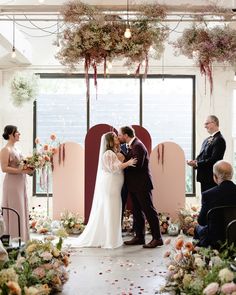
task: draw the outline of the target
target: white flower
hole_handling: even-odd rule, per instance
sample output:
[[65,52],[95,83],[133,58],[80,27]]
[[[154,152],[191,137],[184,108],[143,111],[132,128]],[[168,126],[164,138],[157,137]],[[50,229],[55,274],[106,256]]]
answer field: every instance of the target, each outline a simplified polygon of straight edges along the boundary
[[200,268],[204,267],[205,266],[205,262],[200,258],[196,257],[198,258],[195,258],[195,265]]
[[223,282],[230,282],[234,279],[234,275],[232,271],[231,271],[227,268],[225,268],[221,270],[220,271],[218,275],[222,283]]
[[214,266],[220,266],[221,265],[223,261],[222,260],[219,256],[215,256],[211,258],[209,265]]

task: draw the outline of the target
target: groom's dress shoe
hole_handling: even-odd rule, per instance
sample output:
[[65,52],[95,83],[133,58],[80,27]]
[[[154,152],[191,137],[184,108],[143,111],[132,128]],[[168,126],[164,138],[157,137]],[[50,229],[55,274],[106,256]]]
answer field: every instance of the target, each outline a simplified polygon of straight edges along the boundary
[[143,239],[137,238],[139,237],[134,237],[134,238],[128,241],[125,241],[124,244],[127,245],[141,245],[145,244],[145,240]]
[[158,239],[157,241],[157,239],[153,239],[152,241],[147,244],[143,245],[143,248],[156,248],[157,246],[161,246],[163,245],[163,241],[162,239]]

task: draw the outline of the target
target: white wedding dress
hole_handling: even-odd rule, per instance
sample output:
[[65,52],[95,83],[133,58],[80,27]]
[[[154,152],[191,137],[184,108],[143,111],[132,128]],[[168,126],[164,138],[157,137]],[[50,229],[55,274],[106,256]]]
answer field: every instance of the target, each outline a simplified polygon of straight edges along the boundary
[[114,152],[110,150],[105,151],[105,137],[103,134],[101,141],[97,174],[95,187],[92,207],[88,223],[84,231],[73,244],[78,247],[100,247],[110,249],[119,247],[123,244],[121,226],[121,213],[122,209],[121,190],[124,180],[123,170],[119,167],[121,163]]

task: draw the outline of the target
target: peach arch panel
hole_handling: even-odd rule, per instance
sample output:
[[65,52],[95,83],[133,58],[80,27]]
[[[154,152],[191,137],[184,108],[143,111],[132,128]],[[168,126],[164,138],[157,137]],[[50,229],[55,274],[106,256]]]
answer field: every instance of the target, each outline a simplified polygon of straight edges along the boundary
[[83,147],[79,144],[71,142],[65,142],[65,159],[63,163],[62,150],[61,153],[61,162],[59,165],[59,153],[56,153],[54,156],[53,186],[53,219],[60,219],[60,214],[66,210],[72,212],[79,213],[82,218],[84,218],[84,151]]
[[184,152],[180,146],[175,143],[171,142],[163,142],[156,146],[153,150],[150,156],[150,168],[154,187],[153,192],[153,199],[154,205],[158,212],[164,212],[169,213],[171,217],[175,218],[179,209],[185,207],[185,159]]

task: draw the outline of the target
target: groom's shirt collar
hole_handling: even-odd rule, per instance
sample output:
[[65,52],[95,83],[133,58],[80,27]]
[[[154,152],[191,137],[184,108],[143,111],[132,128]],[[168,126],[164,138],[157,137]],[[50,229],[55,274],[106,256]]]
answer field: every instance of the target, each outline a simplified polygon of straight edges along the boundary
[[127,143],[127,147],[130,148],[132,144],[136,137],[134,137]]

